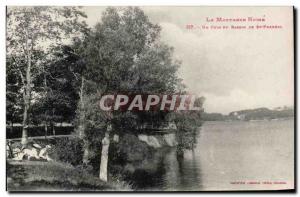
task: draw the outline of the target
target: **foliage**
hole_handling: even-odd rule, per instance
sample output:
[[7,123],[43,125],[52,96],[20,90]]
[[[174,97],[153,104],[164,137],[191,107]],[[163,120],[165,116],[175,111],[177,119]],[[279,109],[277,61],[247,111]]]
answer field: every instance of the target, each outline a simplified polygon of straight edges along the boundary
[[285,118],[289,118],[294,116],[294,110],[295,109],[286,107],[284,108],[275,110],[271,110],[267,108],[248,109],[244,110],[237,111],[229,113],[228,118],[232,120],[255,120],[274,119]]
[[60,50],[56,52],[55,57],[56,61],[52,63],[45,66],[45,72],[38,74],[36,82],[38,84],[44,84],[40,89],[41,94],[39,99],[33,104],[32,108],[34,119],[38,122],[71,122],[75,119],[75,114],[79,97],[78,92],[78,82],[77,77],[74,72],[77,66],[77,61],[79,61],[79,57],[74,53],[72,48],[68,46],[62,46]]
[[12,123],[21,122],[22,118],[22,104],[21,83],[21,79],[18,74],[16,70],[12,69],[11,70],[12,64],[11,59],[8,59],[6,65],[7,63],[6,76],[6,121],[7,123],[11,122]]
[[83,155],[83,141],[75,137],[72,138],[57,138],[56,140],[53,148],[51,148],[50,156],[53,157],[54,160],[62,162],[69,163],[73,165],[77,165],[81,164]]
[[[98,103],[100,97],[104,94],[111,94],[123,92],[130,93],[144,93],[142,94],[153,93],[162,94],[175,92],[177,84],[179,80],[176,74],[179,63],[178,61],[173,61],[172,55],[173,49],[159,41],[160,27],[151,23],[148,18],[141,9],[134,7],[130,7],[125,9],[109,8],[105,11],[102,17],[102,22],[97,24],[85,42],[87,43],[83,54],[83,58],[86,65],[86,76],[97,85],[94,93],[89,95],[90,99],[97,98],[93,100]],[[112,123],[115,132],[135,132],[135,130],[142,120],[147,120],[147,116],[155,117],[154,113],[140,112],[112,112],[108,113],[95,110],[98,106],[92,102],[88,102],[89,105],[93,106],[91,111],[87,111],[87,119],[89,124],[100,125],[109,121]]]
[[[203,111],[193,111],[189,110],[191,111],[176,111],[169,114],[168,115],[168,121],[172,121],[176,124],[177,130],[176,134],[177,136],[178,147],[177,148],[181,151],[184,149],[194,149],[197,142],[197,137],[199,133],[201,125],[202,125],[202,115]],[[202,108],[204,101],[204,97],[200,97],[195,100],[195,106]]]
[[[23,120],[22,143],[26,146],[28,139],[27,132],[27,128],[30,122],[31,106],[33,101],[37,100],[47,94],[47,89],[46,87],[47,81],[45,76],[44,79],[44,84],[36,83],[37,78],[41,73],[46,76],[46,71],[45,66],[54,60],[53,54],[60,42],[74,36],[80,36],[81,33],[86,31],[86,23],[80,19],[87,16],[75,7],[56,7],[38,6],[34,7],[20,6],[18,7],[10,7],[7,11],[7,35],[6,39],[7,47],[7,55],[8,69],[7,73],[14,74],[21,83],[18,83],[19,89],[18,93],[22,95],[22,99],[21,106],[23,110]],[[40,87],[44,85],[43,93],[40,92]],[[7,92],[11,92],[8,88]],[[51,109],[53,114],[54,114],[53,109]]]

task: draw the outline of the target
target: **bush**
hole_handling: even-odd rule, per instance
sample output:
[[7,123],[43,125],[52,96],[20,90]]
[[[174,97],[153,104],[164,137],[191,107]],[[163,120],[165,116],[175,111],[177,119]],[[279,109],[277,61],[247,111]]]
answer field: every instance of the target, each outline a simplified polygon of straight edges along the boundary
[[57,161],[66,162],[64,163],[69,163],[75,166],[82,164],[83,154],[83,141],[76,137],[73,137],[69,138],[61,138],[57,139],[50,152],[50,157]]
[[138,162],[142,161],[147,158],[152,156],[153,152],[153,148],[149,146],[144,142],[140,141],[137,136],[130,134],[125,134],[120,140],[120,142],[115,144],[112,143],[111,147],[110,148],[110,154],[111,161],[120,164],[124,164],[124,165],[129,162]]

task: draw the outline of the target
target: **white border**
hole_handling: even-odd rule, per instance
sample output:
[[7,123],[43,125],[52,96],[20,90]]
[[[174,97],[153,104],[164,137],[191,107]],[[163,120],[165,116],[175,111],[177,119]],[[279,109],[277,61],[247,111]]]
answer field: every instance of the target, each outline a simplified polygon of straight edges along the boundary
[[80,5],[84,6],[91,5],[109,5],[113,6],[120,5],[295,5],[298,0],[278,0],[274,1],[270,0],[254,0],[250,1],[232,0],[231,1],[225,0],[186,0],[182,1],[178,0],[122,0],[116,0],[112,1],[106,0],[98,1],[100,0],[62,0],[41,1],[39,0],[5,0],[5,5]]
[[[113,6],[124,5],[167,5],[190,6],[208,5],[213,6],[219,5],[224,6],[235,6],[239,5],[244,6],[264,5],[277,6],[281,6],[294,5],[297,10],[298,8],[298,16],[299,14],[300,4],[300,0],[254,0],[250,1],[234,0],[183,0],[137,0],[117,0],[113,1],[105,0],[100,1],[98,0],[53,0],[49,1],[33,0],[6,0],[0,2],[0,38],[1,36],[0,42],[1,46],[0,55],[1,64],[0,77],[0,116],[2,120],[0,123],[1,132],[0,133],[0,161],[3,166],[0,172],[1,181],[0,179],[1,187],[0,185],[1,196],[8,196],[13,194],[8,194],[5,190],[5,179],[6,175],[5,162],[5,117],[5,108],[6,110],[5,101],[5,85],[6,81],[5,62],[5,6],[8,5],[67,5],[104,6],[109,5]],[[114,196],[121,195],[123,194],[99,194],[102,196]],[[152,195],[161,196],[167,194],[150,194]],[[297,92],[299,92],[299,84],[297,84]],[[62,196],[67,194],[55,194],[58,196]],[[299,50],[298,49],[296,54],[299,58]],[[18,196],[24,196],[27,194],[18,194]],[[297,20],[297,27],[299,27],[299,20]],[[299,134],[296,136],[298,137],[297,141],[299,144]],[[87,194],[77,194],[80,196],[84,196]],[[299,153],[297,150],[297,158],[299,158]],[[299,76],[299,68],[298,70],[297,76]],[[299,115],[298,114],[297,123],[299,119]],[[266,194],[258,194],[262,196]],[[202,194],[207,195],[206,193],[200,193]],[[179,194],[180,196],[185,194]],[[214,196],[218,194],[212,194]],[[236,194],[239,196],[242,194]],[[132,193],[129,195],[133,195]],[[297,44],[298,47],[298,41]]]

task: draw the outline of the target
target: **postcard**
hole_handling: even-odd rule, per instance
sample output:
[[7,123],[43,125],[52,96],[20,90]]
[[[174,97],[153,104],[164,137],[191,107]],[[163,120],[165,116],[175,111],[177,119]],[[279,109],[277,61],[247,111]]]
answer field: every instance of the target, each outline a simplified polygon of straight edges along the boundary
[[8,6],[6,13],[6,188],[10,192],[186,192],[217,191],[295,191],[295,138],[294,40],[294,9],[290,6],[131,6],[124,7],[58,6]]

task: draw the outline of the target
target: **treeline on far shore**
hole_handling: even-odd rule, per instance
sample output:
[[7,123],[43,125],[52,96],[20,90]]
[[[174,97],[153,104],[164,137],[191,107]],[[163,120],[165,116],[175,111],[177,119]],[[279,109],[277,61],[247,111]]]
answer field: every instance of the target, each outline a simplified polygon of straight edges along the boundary
[[286,119],[293,118],[294,116],[294,108],[292,107],[284,107],[282,108],[269,109],[267,108],[260,108],[243,110],[231,112],[227,115],[226,115],[219,113],[204,113],[203,112],[202,117],[204,121],[227,121],[240,120],[244,121],[259,120],[267,120],[282,119]]

